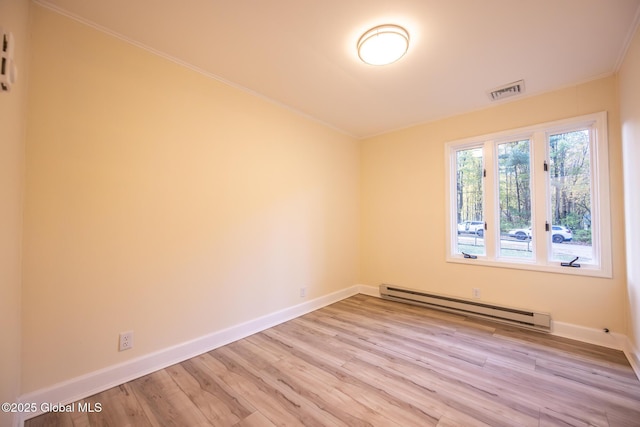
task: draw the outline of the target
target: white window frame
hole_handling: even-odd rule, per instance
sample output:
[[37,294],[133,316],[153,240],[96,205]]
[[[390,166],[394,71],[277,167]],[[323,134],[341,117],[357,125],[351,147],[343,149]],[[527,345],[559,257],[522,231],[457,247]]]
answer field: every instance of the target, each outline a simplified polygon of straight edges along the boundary
[[[612,278],[611,239],[611,218],[610,211],[607,112],[600,112],[486,135],[447,142],[445,148],[446,262],[541,271],[565,274]],[[564,267],[557,261],[549,260],[552,248],[550,234],[545,229],[545,221],[551,226],[550,185],[549,173],[544,171],[544,163],[550,164],[547,139],[550,134],[570,131],[586,127],[591,128],[590,163],[592,182],[592,231],[593,263],[582,263],[580,268]],[[496,151],[498,144],[522,139],[530,139],[532,224],[534,235],[531,241],[533,254],[532,260],[499,256],[500,229],[499,225],[498,168]],[[456,152],[473,147],[483,147],[483,160],[486,173],[483,185],[483,199],[484,219],[488,227],[484,234],[485,255],[479,255],[475,258],[465,258],[461,253],[457,253],[456,170]]]

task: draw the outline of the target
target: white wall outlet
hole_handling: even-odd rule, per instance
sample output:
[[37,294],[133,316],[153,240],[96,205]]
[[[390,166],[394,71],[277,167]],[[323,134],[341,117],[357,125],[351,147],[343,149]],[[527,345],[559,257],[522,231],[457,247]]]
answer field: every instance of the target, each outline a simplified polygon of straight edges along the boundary
[[119,351],[122,351],[130,349],[133,347],[133,331],[126,331],[128,332],[124,332],[120,333],[119,338]]
[[474,299],[480,299],[481,297],[481,292],[479,288],[473,288],[472,291],[472,295]]
[[307,288],[305,287],[301,287],[300,290],[300,298],[305,298],[307,295]]

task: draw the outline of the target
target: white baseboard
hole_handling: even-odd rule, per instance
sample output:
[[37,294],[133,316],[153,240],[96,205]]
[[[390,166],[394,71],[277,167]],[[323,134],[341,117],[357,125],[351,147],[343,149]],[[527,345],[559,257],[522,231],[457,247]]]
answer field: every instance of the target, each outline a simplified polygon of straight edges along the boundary
[[640,379],[640,352],[634,348],[631,342],[627,336],[623,334],[611,332],[605,333],[602,329],[588,328],[576,325],[554,321],[552,333],[554,335],[572,339],[583,342],[623,351],[633,370],[639,381]]
[[600,329],[594,328],[590,328],[562,322],[552,321],[552,334],[558,336],[572,339],[617,350],[624,350],[624,343],[627,338],[625,335],[612,332],[607,333]]
[[27,403],[36,403],[37,412],[23,414],[18,421],[18,425],[22,426],[26,420],[44,413],[40,409],[42,404],[68,404],[95,394],[204,353],[277,325],[354,295],[361,293],[361,286],[356,285],[351,287],[284,309],[208,335],[119,364],[107,367],[21,396],[18,402]]
[[[379,287],[364,285],[356,285],[306,302],[305,302],[187,342],[116,365],[110,366],[97,371],[56,384],[50,387],[32,392],[21,396],[18,402],[27,403],[36,403],[38,409],[44,403],[65,405],[87,397],[212,350],[344,299],[357,294],[380,297]],[[624,351],[637,376],[640,380],[640,354],[625,335],[614,333],[605,333],[599,329],[589,328],[561,322],[553,322],[553,334],[560,336]],[[24,414],[15,420],[14,426],[24,426],[24,421],[43,413],[42,411]]]
[[640,353],[639,349],[634,347],[628,337],[625,337],[623,350],[633,369],[635,373],[640,381]]
[[357,289],[358,289],[358,293],[366,295],[380,298],[380,291],[379,287],[366,285],[356,285]]

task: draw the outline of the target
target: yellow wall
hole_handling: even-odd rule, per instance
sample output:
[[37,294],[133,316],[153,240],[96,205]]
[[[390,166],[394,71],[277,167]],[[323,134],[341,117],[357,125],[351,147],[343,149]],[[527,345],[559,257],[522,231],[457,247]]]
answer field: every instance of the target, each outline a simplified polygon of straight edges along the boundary
[[619,74],[619,84],[624,170],[625,197],[628,288],[627,292],[629,301],[628,311],[629,317],[628,335],[635,348],[636,354],[640,357],[640,305],[640,171],[640,44],[640,29],[638,29],[632,42],[628,49],[626,57]]
[[[625,272],[620,130],[615,77],[610,77],[592,82],[387,134],[364,141],[361,150],[361,228],[361,281],[368,285],[391,284],[449,295],[471,298],[473,288],[480,288],[483,301],[550,312],[554,320],[594,328],[608,327],[615,332],[625,333],[625,323],[621,308],[624,304]],[[448,141],[596,112],[608,110],[609,131],[613,235],[614,279],[605,279],[479,266],[470,266],[445,262],[444,144]]]
[[[29,4],[28,0],[1,0],[0,5],[0,26],[13,33],[16,41],[15,59],[18,69],[18,80],[9,92],[0,92],[0,329],[0,402],[15,402],[20,392],[20,382],[21,364],[20,360],[21,330],[20,310],[21,300],[21,254],[23,181],[24,171],[24,140],[27,85],[27,29]],[[10,425],[13,414],[0,412],[0,425]]]
[[[23,393],[190,340],[302,302],[298,288],[307,286],[309,300],[357,284],[358,246],[359,142],[264,100],[221,83],[36,5],[32,10],[33,73],[30,80],[24,243],[24,362]],[[125,352],[116,351],[119,331],[135,331],[135,348]]]

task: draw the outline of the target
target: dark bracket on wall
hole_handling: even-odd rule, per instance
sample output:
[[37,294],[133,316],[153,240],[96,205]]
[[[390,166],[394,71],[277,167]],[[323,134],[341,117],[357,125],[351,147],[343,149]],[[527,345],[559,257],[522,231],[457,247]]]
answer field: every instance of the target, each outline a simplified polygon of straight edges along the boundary
[[579,268],[582,266],[579,264],[575,264],[575,260],[576,262],[579,258],[580,257],[576,257],[570,262],[565,262],[561,263],[561,266],[566,267],[572,267]]
[[460,252],[463,254],[464,258],[469,259],[477,259],[477,256],[468,254],[464,252]]

